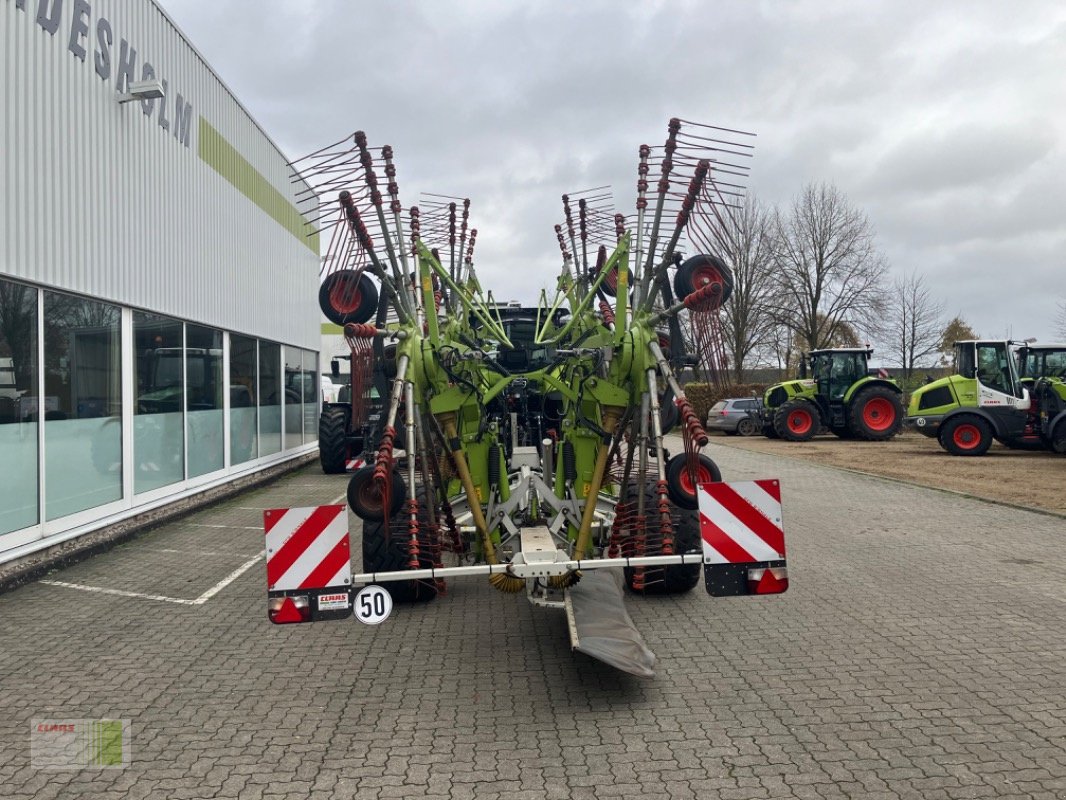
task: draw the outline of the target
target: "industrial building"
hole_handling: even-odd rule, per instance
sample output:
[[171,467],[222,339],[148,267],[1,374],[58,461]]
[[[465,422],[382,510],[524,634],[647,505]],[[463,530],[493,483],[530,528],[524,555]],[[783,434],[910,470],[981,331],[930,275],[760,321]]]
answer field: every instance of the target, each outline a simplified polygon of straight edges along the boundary
[[4,95],[0,125],[0,510],[0,564],[314,451],[319,399],[318,241],[306,224],[315,208],[297,203],[304,185],[291,180],[285,157],[158,5],[150,0],[4,0],[0,5],[0,90]]

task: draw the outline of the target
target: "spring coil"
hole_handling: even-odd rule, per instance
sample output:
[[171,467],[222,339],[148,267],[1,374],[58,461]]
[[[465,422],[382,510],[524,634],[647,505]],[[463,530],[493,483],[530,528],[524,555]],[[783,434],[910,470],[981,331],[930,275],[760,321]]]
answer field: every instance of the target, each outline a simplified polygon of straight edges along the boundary
[[564,441],[562,448],[563,464],[563,473],[566,481],[572,483],[577,480],[577,475],[576,454],[574,448],[573,443],[569,441]]

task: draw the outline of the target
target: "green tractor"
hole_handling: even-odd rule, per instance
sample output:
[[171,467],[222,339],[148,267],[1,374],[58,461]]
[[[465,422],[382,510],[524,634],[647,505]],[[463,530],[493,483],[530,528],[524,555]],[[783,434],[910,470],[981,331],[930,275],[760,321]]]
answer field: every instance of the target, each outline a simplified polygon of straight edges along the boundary
[[1012,356],[1011,347],[1019,343],[1002,340],[968,340],[954,343],[955,374],[926,384],[911,395],[906,423],[925,436],[937,438],[942,447],[952,455],[979,456],[987,452],[994,439],[1014,449],[1045,449],[1046,442],[1040,428],[1039,418],[1028,388],[1023,383],[1018,373],[1018,361]]
[[1046,445],[1058,453],[1066,453],[1066,344],[1038,343],[1026,343],[1018,350],[1017,357],[1021,382],[1029,389],[1033,399],[1033,410],[1038,417],[1037,424]]
[[[810,351],[801,359],[799,379],[771,386],[765,393],[761,415],[763,434],[771,438],[780,438],[790,441],[808,441],[825,427],[839,437],[879,441],[890,439],[900,431],[904,414],[901,389],[894,380],[869,375],[868,360],[873,351],[867,348],[837,348]],[[813,378],[807,378],[808,368]]]

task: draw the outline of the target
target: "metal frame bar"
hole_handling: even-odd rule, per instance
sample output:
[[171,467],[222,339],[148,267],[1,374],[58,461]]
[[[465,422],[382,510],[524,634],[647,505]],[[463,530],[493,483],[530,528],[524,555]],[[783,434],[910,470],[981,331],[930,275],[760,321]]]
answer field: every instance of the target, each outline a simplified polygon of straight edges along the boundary
[[703,552],[684,554],[619,558],[572,560],[527,564],[488,564],[373,573],[352,573],[352,584],[380,583],[404,580],[428,580],[437,578],[489,576],[495,574],[505,574],[515,578],[527,579],[565,574],[572,571],[606,568],[705,564]]

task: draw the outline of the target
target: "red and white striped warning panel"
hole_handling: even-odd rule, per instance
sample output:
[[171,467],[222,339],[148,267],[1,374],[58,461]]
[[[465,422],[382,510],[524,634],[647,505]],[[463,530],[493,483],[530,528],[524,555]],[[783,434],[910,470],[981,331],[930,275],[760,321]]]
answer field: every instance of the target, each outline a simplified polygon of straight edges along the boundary
[[264,515],[266,541],[268,589],[274,592],[349,586],[351,578],[350,554],[346,509],[341,504],[328,506],[265,510]]
[[714,596],[781,593],[787,589],[788,583],[779,480],[774,479],[752,481],[704,483],[698,486],[698,501],[707,591]]
[[779,480],[770,479],[754,481],[705,483],[700,485],[698,498],[705,563],[747,563],[785,559],[785,549],[782,522]]
[[367,462],[361,457],[348,459],[346,462],[346,471],[355,471],[364,466]]

